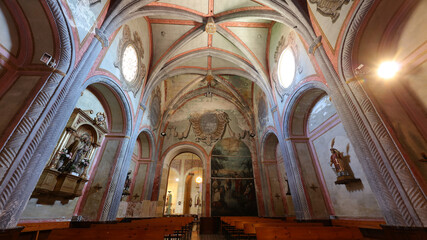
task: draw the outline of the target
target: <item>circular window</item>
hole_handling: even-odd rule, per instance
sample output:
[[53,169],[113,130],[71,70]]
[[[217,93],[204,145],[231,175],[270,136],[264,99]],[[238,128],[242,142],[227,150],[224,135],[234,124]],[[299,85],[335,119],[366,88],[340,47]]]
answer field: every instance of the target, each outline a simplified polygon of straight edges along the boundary
[[138,58],[136,50],[132,44],[129,44],[125,49],[122,56],[121,63],[122,73],[126,81],[130,82],[136,79],[138,68]]
[[295,58],[293,52],[291,48],[287,47],[282,53],[279,59],[278,66],[278,76],[280,85],[284,88],[286,88],[290,86],[294,79],[296,66],[295,65]]

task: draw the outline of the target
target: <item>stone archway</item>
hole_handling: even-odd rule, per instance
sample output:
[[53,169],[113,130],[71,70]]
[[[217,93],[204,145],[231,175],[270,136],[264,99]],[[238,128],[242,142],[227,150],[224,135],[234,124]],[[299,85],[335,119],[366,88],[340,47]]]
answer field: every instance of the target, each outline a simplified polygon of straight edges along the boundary
[[[176,144],[167,149],[163,155],[162,162],[157,164],[162,164],[160,178],[155,180],[153,189],[155,190],[157,184],[158,188],[158,202],[156,214],[158,216],[162,216],[164,212],[167,196],[169,171],[172,162],[175,157],[183,153],[190,153],[195,155],[201,160],[203,172],[202,175],[202,182],[201,186],[202,190],[201,195],[201,202],[202,204],[200,212],[202,216],[210,216],[210,189],[206,189],[210,184],[210,164],[208,161],[208,157],[206,153],[203,148],[196,144],[188,142],[184,142],[182,143]],[[188,171],[183,174],[188,175],[189,171]]]

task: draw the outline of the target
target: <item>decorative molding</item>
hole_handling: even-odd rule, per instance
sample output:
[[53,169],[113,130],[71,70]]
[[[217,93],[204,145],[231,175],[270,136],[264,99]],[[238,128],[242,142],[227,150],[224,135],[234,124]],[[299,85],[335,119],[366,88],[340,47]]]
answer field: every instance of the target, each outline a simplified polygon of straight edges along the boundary
[[252,133],[246,130],[243,131],[243,133],[235,133],[231,128],[229,124],[230,120],[229,116],[226,112],[218,111],[209,111],[202,114],[196,113],[192,114],[189,119],[190,124],[187,129],[182,132],[177,132],[175,127],[169,127],[168,129],[172,134],[173,137],[176,137],[180,140],[188,138],[191,128],[195,135],[195,142],[202,142],[210,146],[217,141],[222,139],[228,126],[228,130],[231,137],[240,139],[244,139],[248,136],[254,137],[253,132]]
[[[279,41],[274,54],[274,66],[271,74],[275,88],[275,89],[281,100],[282,103],[290,94],[295,85],[294,86],[295,79],[297,75],[302,73],[303,69],[300,59],[300,51],[296,41],[297,37],[295,31],[291,31],[287,36],[283,35]],[[279,81],[278,70],[279,66],[278,65],[279,60],[282,53],[288,47],[291,49],[295,59],[295,64],[296,68],[293,82],[289,87],[285,88],[281,85]]]
[[322,45],[321,39],[322,41],[322,37],[321,35],[317,37],[311,44],[309,48],[309,53],[313,55],[314,55],[316,50],[318,50],[316,49]]
[[155,90],[152,94],[151,103],[150,101],[149,117],[150,123],[153,130],[154,132],[159,127],[160,119],[162,114],[161,109],[161,93],[160,88],[158,85]]
[[213,35],[216,31],[216,25],[212,17],[209,17],[207,20],[207,22],[205,26],[205,30],[207,34]]
[[203,142],[209,146],[213,143],[221,139],[224,133],[225,129],[228,124],[230,120],[228,114],[224,112],[207,112],[203,114],[196,113],[190,116],[189,120],[192,126],[192,128],[196,136],[195,141],[198,142]]
[[[375,107],[369,98],[359,81],[349,81],[349,83],[341,85],[348,88],[343,91],[344,97],[351,110],[352,115],[373,157],[368,160],[370,166],[375,166],[376,172],[380,175],[375,177],[377,180],[380,176],[382,182],[386,187],[378,188],[376,193],[380,198],[379,203],[382,207],[387,209],[386,219],[388,224],[392,225],[423,226],[427,226],[427,200],[422,190],[415,180],[402,155],[379,116]],[[355,12],[345,33],[339,60],[340,66],[339,70],[343,80],[355,79],[355,75],[352,61],[354,44],[359,29],[363,23],[365,17],[375,1],[369,0],[361,2]]]
[[108,38],[103,31],[97,28],[95,28],[95,38],[101,42],[103,48],[109,46],[109,42]]
[[[119,45],[117,49],[117,58],[114,66],[120,69],[121,75],[120,79],[124,90],[131,91],[136,95],[141,88],[145,78],[146,74],[146,67],[143,63],[144,55],[144,49],[142,41],[137,31],[133,31],[133,37],[129,26],[124,24],[123,28],[122,37],[120,40]],[[123,57],[125,50],[129,45],[133,46],[136,52],[138,62],[137,63],[137,72],[135,78],[130,81],[126,80],[123,73],[123,68],[122,63],[123,61]]]
[[[37,95],[13,133],[0,151],[0,181],[0,210],[2,215],[7,202],[22,176],[36,148],[40,142],[47,128],[51,122],[62,100],[65,96],[67,87],[63,87],[55,101],[51,99],[64,77],[61,74],[54,72],[49,77]],[[59,39],[61,45],[60,56],[58,60],[57,69],[65,73],[68,72],[72,59],[72,40],[66,19],[58,1],[46,1],[57,27]],[[0,228],[5,228],[16,223],[14,221],[6,223],[0,220]],[[66,86],[71,84],[68,80],[64,85]],[[47,109],[47,105],[52,101],[52,105]],[[36,123],[40,125],[35,129]]]

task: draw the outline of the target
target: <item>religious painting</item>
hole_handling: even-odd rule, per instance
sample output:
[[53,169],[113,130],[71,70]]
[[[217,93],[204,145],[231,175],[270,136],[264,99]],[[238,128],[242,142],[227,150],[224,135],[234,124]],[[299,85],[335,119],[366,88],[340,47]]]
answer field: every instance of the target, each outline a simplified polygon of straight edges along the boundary
[[235,138],[225,138],[218,142],[212,151],[211,164],[211,173],[212,179],[211,192],[212,216],[224,216],[237,215],[241,216],[248,215],[257,215],[256,195],[255,191],[253,175],[251,153],[248,147],[241,141]]
[[237,139],[233,138],[227,138],[222,140],[217,143],[212,151],[211,164],[211,176],[215,177],[242,178],[253,178],[252,162],[250,150],[248,148],[243,142]]
[[258,107],[258,118],[261,130],[262,129],[264,129],[268,121],[268,106],[263,95],[259,98]]
[[238,178],[234,179],[231,178],[227,179],[212,179],[211,195],[212,209],[211,216],[257,216],[256,196],[253,177],[252,179],[240,179]]
[[249,80],[243,77],[230,75],[224,75],[223,78],[231,83],[238,91],[241,96],[246,100],[248,104],[252,102],[252,81]]
[[161,96],[160,87],[157,87],[154,91],[152,97],[150,107],[150,121],[151,125],[154,130],[157,129],[161,114]]

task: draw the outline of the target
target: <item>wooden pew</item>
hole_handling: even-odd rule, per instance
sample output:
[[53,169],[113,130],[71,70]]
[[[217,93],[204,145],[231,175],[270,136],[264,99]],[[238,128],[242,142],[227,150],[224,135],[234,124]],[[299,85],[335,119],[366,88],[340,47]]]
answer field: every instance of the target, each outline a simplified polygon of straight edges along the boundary
[[98,231],[92,228],[77,228],[75,229],[62,229],[52,230],[48,237],[48,240],[70,240],[74,239],[85,240],[123,240],[121,239],[132,240],[148,239],[157,240],[163,240],[165,235],[173,234],[173,231],[167,230],[158,230],[154,231],[141,229],[111,229],[103,231]]
[[143,220],[137,220],[130,222],[126,223],[108,224],[95,224],[90,227],[99,231],[121,230],[124,231],[132,230],[130,231],[137,230],[156,231],[160,231],[167,230],[167,236],[164,238],[183,238],[191,236],[193,218],[187,218],[181,217],[176,219],[168,218],[149,219]]
[[224,230],[225,235],[227,239],[239,239],[243,237],[248,238],[253,236],[246,235],[244,232],[244,224],[247,223],[262,223],[279,224],[284,223],[286,222],[281,219],[277,219],[263,218],[257,217],[253,218],[249,218],[241,217],[242,218],[234,217],[236,218],[229,219],[228,222],[230,223],[229,226],[225,227]]
[[[53,229],[48,227],[49,223],[44,223],[39,226],[32,226],[30,230],[32,231],[37,229],[42,230],[52,230],[50,231],[44,231],[45,235],[43,239],[53,240],[80,239],[84,240],[89,239],[111,240],[120,239],[151,239],[155,240],[172,239],[181,239],[185,237],[191,236],[191,227],[193,219],[192,217],[181,217],[177,218],[173,217],[163,217],[165,218],[144,219],[136,220],[126,223],[100,223],[92,222],[79,228]],[[68,227],[64,225],[61,227]]]
[[304,239],[329,240],[340,240],[359,239],[363,239],[363,235],[361,233],[357,228],[343,227],[256,227],[256,236],[258,240],[283,239],[293,239],[300,240]]
[[382,220],[364,220],[336,219],[332,219],[331,221],[333,226],[337,226],[354,227],[364,228],[377,229],[382,229],[381,226],[386,224],[386,222]]
[[244,233],[247,234],[256,234],[256,228],[259,227],[305,227],[321,227],[324,225],[321,223],[296,223],[288,222],[285,222],[281,223],[248,223],[244,224]]
[[29,239],[36,240],[43,239],[44,237],[47,233],[48,232],[53,229],[65,229],[70,227],[70,222],[68,221],[65,221],[61,222],[39,222],[29,223],[23,222],[25,223],[19,223],[18,226],[23,227],[23,229],[19,235],[20,240],[21,239]]
[[23,227],[21,226],[17,227],[8,229],[0,229],[0,239],[17,240],[19,237],[20,233],[23,229]]

